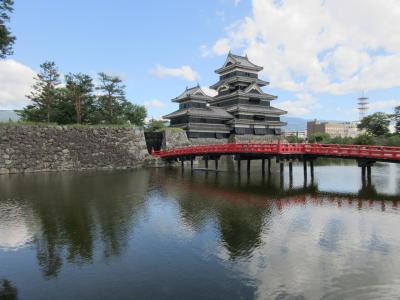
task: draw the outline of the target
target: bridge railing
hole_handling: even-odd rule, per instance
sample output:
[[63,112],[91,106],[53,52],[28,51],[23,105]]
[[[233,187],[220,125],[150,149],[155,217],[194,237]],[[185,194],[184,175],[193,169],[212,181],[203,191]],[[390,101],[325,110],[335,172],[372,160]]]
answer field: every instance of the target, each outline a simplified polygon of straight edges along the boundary
[[230,143],[228,144],[221,144],[199,145],[176,148],[158,151],[153,151],[151,155],[162,157],[173,157],[187,155],[201,155],[217,153],[219,154],[252,153],[279,154],[305,154],[325,156],[350,157],[360,157],[382,159],[400,160],[400,147],[381,146],[359,145],[327,144],[300,144],[278,143]]
[[331,144],[306,144],[305,151],[307,153],[320,155],[343,156],[365,157],[369,158],[390,159],[400,159],[400,147],[382,146],[360,145],[353,145]]

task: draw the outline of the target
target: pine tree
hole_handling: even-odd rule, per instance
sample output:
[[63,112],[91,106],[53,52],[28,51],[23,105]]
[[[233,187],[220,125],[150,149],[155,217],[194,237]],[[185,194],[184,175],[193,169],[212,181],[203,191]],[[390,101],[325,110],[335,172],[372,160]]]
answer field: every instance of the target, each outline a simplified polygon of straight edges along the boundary
[[0,58],[2,59],[6,58],[7,55],[11,55],[13,53],[12,48],[16,38],[11,34],[10,29],[6,25],[10,20],[9,14],[13,12],[13,8],[14,2],[13,0],[0,0]]
[[[52,118],[52,114],[54,106],[57,96],[57,87],[60,83],[59,74],[56,66],[54,62],[48,61],[40,65],[41,71],[37,75],[35,79],[36,83],[32,87],[31,95],[26,96],[32,101],[32,105],[30,105],[21,112],[20,113],[21,115],[29,120],[42,121],[50,122]],[[30,115],[29,109],[32,113]]]
[[121,117],[123,117],[123,104],[127,101],[125,97],[125,85],[122,84],[122,80],[116,76],[111,76],[102,72],[98,74],[99,76],[100,85],[96,89],[100,91],[102,95],[98,96],[99,108],[104,117],[104,121],[110,124],[121,123]]
[[82,123],[82,114],[84,117],[84,123],[90,122],[88,114],[94,111],[93,102],[94,99],[93,92],[94,87],[93,80],[90,76],[82,73],[72,74],[71,73],[65,76],[66,88],[73,102],[75,111],[76,121],[77,125]]

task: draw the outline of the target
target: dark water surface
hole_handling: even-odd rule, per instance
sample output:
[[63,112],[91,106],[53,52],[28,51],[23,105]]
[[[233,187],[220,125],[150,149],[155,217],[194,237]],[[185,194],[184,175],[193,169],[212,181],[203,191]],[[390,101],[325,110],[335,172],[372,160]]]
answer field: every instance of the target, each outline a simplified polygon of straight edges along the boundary
[[[304,184],[301,166],[295,166],[293,183],[289,181],[287,174],[281,183],[278,172],[262,180],[259,168],[254,168],[249,179],[244,173],[240,177],[233,171],[214,173],[182,171],[175,169],[158,169],[116,172],[47,173],[27,175],[0,176],[0,292],[23,299],[374,299],[400,299],[400,213],[398,203],[400,192],[400,165],[377,164],[373,168],[372,186],[362,186],[359,169],[354,164],[322,162],[316,166],[314,183]],[[226,170],[233,166],[228,164],[222,167]]]

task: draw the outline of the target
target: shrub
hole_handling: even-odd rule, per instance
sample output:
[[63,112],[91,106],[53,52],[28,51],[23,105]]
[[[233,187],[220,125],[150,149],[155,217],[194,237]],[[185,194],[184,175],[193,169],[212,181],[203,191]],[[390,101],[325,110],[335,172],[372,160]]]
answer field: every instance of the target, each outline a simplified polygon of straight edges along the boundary
[[354,144],[361,145],[375,145],[375,138],[374,140],[373,136],[366,134],[362,134],[360,135],[354,139]]

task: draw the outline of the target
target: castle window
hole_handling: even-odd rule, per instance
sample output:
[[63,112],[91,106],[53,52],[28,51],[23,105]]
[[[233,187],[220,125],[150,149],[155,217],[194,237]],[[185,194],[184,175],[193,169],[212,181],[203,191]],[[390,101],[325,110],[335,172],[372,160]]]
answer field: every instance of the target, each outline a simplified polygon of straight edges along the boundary
[[267,132],[266,128],[254,128],[254,134],[259,135],[263,135],[267,134]]

